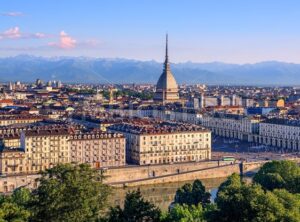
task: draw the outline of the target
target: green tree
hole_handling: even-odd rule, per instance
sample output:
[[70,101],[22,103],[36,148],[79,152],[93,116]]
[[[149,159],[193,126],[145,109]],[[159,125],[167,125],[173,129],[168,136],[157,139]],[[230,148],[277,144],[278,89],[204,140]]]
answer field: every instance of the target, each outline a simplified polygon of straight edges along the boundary
[[291,161],[273,161],[263,165],[263,166],[254,177],[254,182],[258,183],[264,187],[264,188],[269,190],[280,189],[284,188],[285,189],[292,193],[300,193],[300,167],[295,163]]
[[[221,221],[242,222],[240,221],[249,222],[282,222],[299,221],[299,207],[298,202],[299,200],[297,195],[291,194],[286,191],[275,190],[274,192],[266,191],[258,184],[245,184],[237,174],[233,174],[228,180],[221,185],[217,195],[216,202],[218,209],[211,216],[210,221]],[[289,202],[290,200],[293,205],[293,207]]]
[[199,204],[200,203],[204,206],[209,203],[210,203],[210,198],[211,196],[209,192],[206,192],[205,187],[200,180],[195,180],[193,183],[193,184],[188,183],[184,185],[176,191],[176,193],[174,203],[180,204],[195,205],[195,206]]
[[273,192],[276,196],[281,204],[283,204],[284,208],[285,208],[284,221],[297,222],[299,222],[300,220],[300,194],[294,194],[290,193],[286,190],[282,189],[283,190],[274,190]]
[[185,204],[181,205],[180,204],[176,204],[170,211],[168,214],[166,214],[162,220],[162,222],[203,222],[205,221],[204,216],[204,212],[203,208],[201,204],[197,205],[198,206],[192,205],[190,206]]
[[30,190],[26,188],[22,187],[15,189],[11,197],[13,202],[20,206],[22,206],[26,208],[28,208],[28,204],[29,205],[32,198],[32,195]]
[[29,190],[25,188],[20,188],[15,190],[11,196],[1,196],[0,201],[0,222],[24,222],[28,221],[29,217],[30,217],[31,213],[28,209],[28,204],[31,198],[31,195]]
[[160,220],[161,212],[159,208],[158,208],[153,204],[148,201],[144,200],[139,190],[136,191],[128,192],[125,199],[124,207],[122,210],[120,206],[119,206],[111,208],[109,214],[107,221],[110,222],[159,222]]
[[103,210],[106,205],[108,195],[110,191],[109,187],[101,183],[103,177],[95,170],[90,168],[90,166],[86,164],[75,165],[69,164],[60,164],[43,172],[41,177],[39,180],[39,186],[33,193],[34,199],[32,202],[32,207],[34,214],[32,221],[45,221],[58,222],[62,221],[71,222],[79,222],[94,221],[101,216],[101,210]]
[[30,216],[30,211],[22,207],[17,205],[17,204],[10,201],[4,201],[0,206],[0,222],[27,222]]

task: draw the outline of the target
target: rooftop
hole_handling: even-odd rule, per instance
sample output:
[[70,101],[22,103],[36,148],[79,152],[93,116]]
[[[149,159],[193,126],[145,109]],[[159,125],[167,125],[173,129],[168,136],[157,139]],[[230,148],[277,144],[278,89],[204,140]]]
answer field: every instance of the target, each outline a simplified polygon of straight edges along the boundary
[[144,121],[140,121],[118,124],[110,126],[109,129],[112,130],[127,133],[125,132],[136,134],[166,134],[177,133],[196,132],[210,132],[209,130],[203,127],[197,125],[178,123],[168,122],[150,121],[152,120],[147,121],[143,120]]

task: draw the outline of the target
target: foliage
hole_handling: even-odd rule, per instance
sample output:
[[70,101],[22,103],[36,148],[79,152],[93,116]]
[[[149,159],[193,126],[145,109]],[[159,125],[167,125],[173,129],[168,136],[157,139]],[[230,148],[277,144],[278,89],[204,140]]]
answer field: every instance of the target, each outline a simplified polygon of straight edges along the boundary
[[[139,190],[127,193],[123,208],[119,206],[109,208],[108,213],[106,207],[107,199],[111,189],[102,183],[103,176],[86,164],[77,165],[67,164],[58,165],[43,172],[39,181],[39,187],[32,192],[25,188],[18,188],[9,196],[0,195],[0,222],[32,222],[45,221],[58,222],[62,221],[69,222],[85,222],[92,221],[123,222],[210,222],[300,222],[300,204],[299,181],[299,166],[289,161],[275,161],[264,165],[255,177],[255,183],[248,184],[243,181],[238,174],[231,175],[225,182],[220,185],[215,204],[210,204],[210,195],[206,190],[200,180],[196,180],[191,184],[186,184],[177,190],[173,207],[169,212],[162,215],[161,211],[151,202],[144,200]],[[107,212],[107,218],[103,217]]]
[[176,204],[170,211],[168,214],[166,214],[162,220],[164,222],[204,222],[204,212],[203,208],[201,204],[196,205],[198,206],[193,205],[189,206],[185,204],[181,205],[180,204]]
[[29,218],[31,213],[28,209],[28,204],[30,200],[31,196],[29,190],[24,188],[20,188],[15,190],[11,196],[1,196],[0,205],[0,221],[3,222],[24,222],[28,221]]
[[188,183],[184,185],[176,191],[175,200],[174,202],[178,204],[182,204],[193,205],[197,206],[200,203],[204,206],[209,203],[210,203],[210,196],[211,196],[209,192],[206,192],[205,187],[200,180],[195,180],[193,183],[193,184]]
[[292,193],[300,193],[300,167],[295,163],[291,161],[275,161],[264,164],[264,165],[258,172],[254,177],[254,182],[258,183],[264,187],[264,188],[269,190],[280,189],[285,189]]
[[13,202],[20,206],[27,207],[28,207],[32,197],[31,192],[29,189],[22,187],[19,188],[14,190],[14,191],[11,197]]
[[[274,192],[268,191],[264,191],[260,185],[254,184],[248,185],[241,181],[240,177],[236,174],[233,174],[228,180],[221,185],[217,195],[216,202],[218,209],[211,216],[210,221],[216,221],[216,217],[219,222],[225,221],[238,222],[242,221],[249,222],[261,222],[265,221],[270,222],[280,222],[299,221],[299,217],[300,209],[298,204],[299,196],[291,194],[286,191],[278,190],[274,190]],[[293,204],[293,207],[289,202],[290,200]]]
[[39,180],[40,184],[38,188],[33,193],[34,199],[32,202],[32,207],[34,215],[33,217],[33,221],[47,221],[56,222],[65,221],[80,222],[93,221],[101,216],[101,210],[103,210],[105,206],[109,192],[108,186],[101,184],[102,176],[95,170],[90,168],[90,166],[86,164],[75,165],[69,164],[61,164],[49,169],[47,169]]
[[107,221],[110,222],[156,222],[160,221],[161,212],[159,208],[158,208],[153,204],[148,201],[144,200],[139,190],[136,191],[128,192],[126,195],[126,197],[123,210],[120,206],[118,206],[110,209],[109,215]]
[[281,204],[285,207],[286,211],[284,217],[284,221],[288,221],[293,222],[300,221],[300,194],[292,194],[285,190],[274,190],[273,192],[276,196]]

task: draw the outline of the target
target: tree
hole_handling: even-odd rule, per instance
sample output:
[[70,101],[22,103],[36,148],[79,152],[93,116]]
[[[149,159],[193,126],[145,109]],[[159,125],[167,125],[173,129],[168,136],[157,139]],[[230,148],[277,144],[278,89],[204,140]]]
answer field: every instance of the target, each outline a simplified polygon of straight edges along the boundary
[[32,209],[34,213],[33,217],[33,221],[47,221],[56,222],[65,221],[80,222],[93,221],[101,216],[101,210],[103,210],[106,205],[108,195],[110,191],[109,187],[102,184],[102,175],[100,175],[98,171],[91,169],[89,165],[85,164],[76,165],[68,164],[60,164],[43,172],[41,177],[39,180],[39,186],[33,193]]
[[264,188],[268,190],[281,189],[283,188],[293,193],[300,193],[300,167],[295,163],[291,161],[273,161],[263,165],[263,166],[254,177],[254,182],[259,183]]
[[107,221],[110,222],[159,222],[160,220],[161,212],[159,208],[158,208],[153,204],[148,201],[145,201],[142,196],[139,190],[136,191],[128,192],[125,199],[124,207],[122,210],[120,206],[118,206],[110,209],[109,215]]
[[19,188],[15,190],[11,196],[1,196],[0,205],[0,221],[3,222],[24,222],[28,221],[29,217],[30,217],[31,213],[28,209],[28,204],[30,200],[31,196],[30,192],[28,189],[24,188]]
[[22,207],[17,205],[17,204],[10,201],[4,201],[0,206],[0,221],[3,222],[27,222],[30,216],[30,212]]
[[193,205],[189,206],[185,204],[181,205],[180,204],[176,204],[171,210],[162,220],[164,222],[203,222],[205,221],[204,216],[204,212],[203,208],[201,204],[196,205],[198,206]]
[[243,221],[248,222],[282,222],[299,221],[299,197],[284,190],[265,191],[259,184],[245,184],[237,174],[233,174],[228,180],[221,185],[217,195],[216,202],[218,209],[211,216],[210,221],[224,221],[239,222]]
[[11,197],[13,202],[20,206],[27,208],[30,203],[32,197],[31,192],[29,189],[22,187],[15,189]]
[[300,220],[300,194],[293,194],[283,189],[284,190],[274,190],[273,192],[276,196],[281,204],[285,207],[286,211],[284,215],[284,221],[297,222],[295,221],[299,222]]
[[193,205],[197,205],[200,203],[204,206],[209,203],[210,203],[210,198],[211,196],[209,192],[206,192],[205,187],[200,180],[195,180],[193,183],[193,184],[188,183],[184,185],[176,191],[176,193],[174,203],[181,204]]

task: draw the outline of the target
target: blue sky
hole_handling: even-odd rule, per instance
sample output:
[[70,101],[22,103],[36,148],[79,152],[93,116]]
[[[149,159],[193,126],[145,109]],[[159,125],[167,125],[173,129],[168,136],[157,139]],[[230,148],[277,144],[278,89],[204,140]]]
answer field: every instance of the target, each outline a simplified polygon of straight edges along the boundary
[[169,35],[170,61],[175,62],[183,62],[187,61],[202,62],[220,61],[231,63],[252,63],[262,61],[273,60],[300,63],[300,1],[296,0],[41,0],[0,0],[0,56],[4,57],[27,53],[28,54],[46,56],[84,56],[116,58],[114,57],[125,58],[162,61],[164,57],[164,35],[168,31]]

